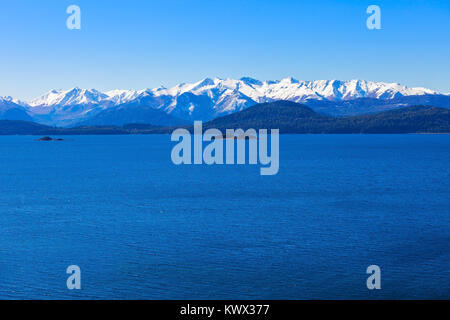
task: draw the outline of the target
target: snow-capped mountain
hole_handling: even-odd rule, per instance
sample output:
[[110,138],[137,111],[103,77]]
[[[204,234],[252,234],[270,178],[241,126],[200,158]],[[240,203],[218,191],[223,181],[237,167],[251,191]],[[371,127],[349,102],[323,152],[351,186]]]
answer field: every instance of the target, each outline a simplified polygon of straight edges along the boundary
[[[89,119],[89,123],[94,123],[97,115],[101,118],[103,123],[110,117],[114,117],[117,124],[117,118],[130,112],[124,112],[128,105],[136,110],[141,106],[160,110],[173,117],[187,121],[198,120],[206,121],[216,117],[236,112],[258,103],[280,100],[286,100],[303,103],[311,103],[313,108],[318,105],[327,107],[319,111],[326,112],[329,108],[331,113],[350,114],[370,112],[366,105],[362,104],[360,109],[352,103],[352,110],[348,112],[345,106],[351,101],[362,99],[381,101],[383,105],[387,105],[393,108],[402,105],[402,99],[409,97],[407,105],[416,101],[427,101],[428,97],[440,96],[448,99],[449,95],[442,95],[433,90],[422,88],[409,88],[396,83],[390,83],[355,80],[346,81],[332,80],[299,81],[293,78],[286,78],[279,81],[261,81],[246,77],[238,80],[232,79],[207,78],[194,83],[183,83],[170,88],[161,87],[153,89],[137,90],[114,90],[103,92],[92,89],[85,89],[75,88],[68,90],[53,90],[36,99],[32,100],[28,104],[15,103],[26,107],[30,115],[37,121],[48,124],[57,125],[72,125]],[[115,110],[121,110],[120,114],[115,114]],[[149,122],[149,118],[141,121]],[[123,119],[125,124],[128,119]]]
[[28,103],[24,102],[20,100],[14,99],[13,97],[9,96],[3,96],[5,97],[0,96],[0,105],[3,106],[9,104],[13,104],[21,106],[28,106]]
[[[212,79],[208,78],[196,83],[190,84],[182,84],[168,90],[158,89],[154,94],[166,94],[174,96],[189,92],[198,95],[207,95],[212,98],[220,98],[223,94],[228,95],[238,92],[257,102],[261,102],[268,99],[279,100],[294,100],[298,102],[310,99],[323,100],[347,100],[366,97],[381,99],[388,99],[396,97],[400,95],[404,96],[413,95],[436,94],[438,92],[424,88],[409,88],[396,83],[388,83],[359,80],[342,81],[336,80],[299,81],[292,78],[286,78],[279,81],[267,81],[263,82],[250,78],[241,78],[240,80],[226,79],[224,80],[216,78]],[[217,93],[220,93],[220,97],[217,97]]]
[[14,99],[8,96],[9,97],[0,97],[0,120],[20,120],[31,121],[34,119],[27,113],[27,108],[23,106],[23,102]]
[[45,94],[44,95],[29,102],[29,105],[33,107],[39,106],[40,107],[50,107],[57,106],[61,107],[66,106],[80,104],[98,104],[109,96],[94,89],[81,89],[76,87],[69,90],[53,90]]

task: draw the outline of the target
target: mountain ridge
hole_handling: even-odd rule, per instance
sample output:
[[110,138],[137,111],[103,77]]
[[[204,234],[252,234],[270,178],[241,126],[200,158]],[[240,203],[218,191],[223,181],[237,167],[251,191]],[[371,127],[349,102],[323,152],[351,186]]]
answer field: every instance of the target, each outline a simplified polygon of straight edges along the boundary
[[[182,83],[170,88],[160,87],[154,89],[132,90],[113,90],[102,92],[95,89],[82,89],[77,87],[67,90],[52,90],[28,103],[16,101],[11,98],[0,100],[0,107],[16,109],[18,105],[33,120],[43,124],[62,126],[75,126],[85,123],[93,123],[98,115],[108,110],[132,107],[138,113],[149,107],[159,110],[176,119],[180,122],[197,120],[208,121],[221,116],[235,113],[260,103],[284,100],[307,104],[318,112],[335,115],[355,115],[392,109],[415,104],[430,104],[442,107],[450,107],[450,96],[433,90],[419,87],[411,88],[395,83],[377,82],[362,80],[322,80],[300,81],[291,77],[275,81],[262,81],[247,77],[236,80],[232,79],[208,78],[192,83]],[[130,122],[137,117],[130,113],[122,112],[124,116],[122,123]],[[11,106],[14,102],[17,106]],[[163,122],[154,124],[166,124]]]

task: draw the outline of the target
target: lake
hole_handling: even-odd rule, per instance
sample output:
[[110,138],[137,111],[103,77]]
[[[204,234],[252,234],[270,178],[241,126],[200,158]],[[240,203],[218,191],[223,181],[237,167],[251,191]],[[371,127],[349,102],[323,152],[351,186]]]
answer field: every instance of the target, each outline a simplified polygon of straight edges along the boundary
[[[450,299],[450,135],[280,135],[280,169],[277,176],[260,176],[260,165],[174,166],[169,155],[174,144],[168,135],[132,135],[128,136],[72,136],[61,142],[36,142],[32,136],[0,136],[0,299],[367,299]],[[82,289],[70,291],[66,286],[68,265],[79,265],[82,273]],[[366,268],[377,264],[381,269],[381,290],[368,290]]]

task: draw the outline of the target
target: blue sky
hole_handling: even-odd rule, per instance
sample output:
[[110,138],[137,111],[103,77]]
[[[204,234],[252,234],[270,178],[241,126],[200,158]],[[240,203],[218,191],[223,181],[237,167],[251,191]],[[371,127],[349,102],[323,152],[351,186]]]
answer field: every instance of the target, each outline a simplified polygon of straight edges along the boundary
[[[140,89],[162,85],[169,87],[180,82],[194,82],[206,77],[235,78],[249,76],[262,80],[275,80],[290,76],[302,80],[325,79],[360,79],[401,83],[410,86],[422,86],[450,93],[450,1],[372,1],[356,0],[352,1],[250,0],[207,0],[69,0],[16,0],[0,3],[0,40],[2,44],[0,52],[0,94],[27,100],[54,88],[67,89],[76,86],[103,90],[116,89]],[[382,30],[368,30],[366,26],[366,8],[372,4],[379,5],[382,13]],[[66,8],[72,4],[78,5],[82,12],[82,30],[68,30],[66,26]]]

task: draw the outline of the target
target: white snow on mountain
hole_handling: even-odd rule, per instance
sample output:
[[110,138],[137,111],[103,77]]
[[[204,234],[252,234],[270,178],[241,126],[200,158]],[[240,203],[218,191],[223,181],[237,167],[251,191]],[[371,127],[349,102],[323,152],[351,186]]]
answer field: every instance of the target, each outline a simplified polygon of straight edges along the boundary
[[262,82],[251,78],[243,78],[239,80],[229,79],[207,78],[198,82],[189,84],[179,84],[169,89],[162,87],[154,89],[136,90],[112,90],[103,93],[94,89],[85,89],[75,88],[68,90],[53,90],[29,102],[29,106],[64,106],[80,104],[96,104],[107,102],[117,105],[122,104],[147,96],[169,96],[176,97],[188,92],[197,95],[206,95],[214,101],[222,101],[231,95],[239,99],[240,93],[256,102],[261,102],[280,99],[300,102],[311,99],[322,100],[348,100],[366,97],[381,99],[390,99],[401,96],[432,94],[439,94],[436,91],[424,88],[409,88],[396,83],[375,82],[360,80],[352,80],[348,81],[332,80],[299,81],[292,78],[286,78],[279,81],[266,81]]
[[143,95],[147,95],[148,89],[144,90],[113,90],[105,92],[107,96],[106,100],[113,102],[115,106],[116,105],[123,104],[136,99]]
[[13,98],[9,96],[0,96],[0,103],[6,103],[4,104],[8,103],[13,102]]
[[44,95],[29,102],[29,105],[33,107],[40,106],[40,107],[63,106],[97,104],[104,100],[108,98],[107,94],[100,92],[94,89],[81,89],[77,87],[68,90],[52,90]]
[[118,106],[125,107],[129,104],[153,107],[179,118],[187,120],[200,119],[206,121],[218,116],[224,115],[239,111],[255,104],[277,100],[288,100],[301,103],[310,100],[335,101],[353,100],[359,98],[370,98],[387,100],[406,96],[429,95],[440,94],[436,91],[424,88],[411,88],[395,83],[376,82],[361,80],[342,81],[338,80],[324,80],[300,81],[291,77],[276,81],[261,81],[246,77],[238,80],[232,79],[209,78],[193,83],[182,83],[171,88],[159,87],[154,89],[134,90],[114,90],[103,92],[93,89],[82,89],[77,87],[67,90],[53,90],[27,103],[15,100],[10,97],[0,98],[0,104],[4,104],[8,101],[18,104],[27,108],[30,114],[36,115],[37,120],[50,124],[71,123],[94,116],[106,109]]
[[25,102],[15,99],[10,96],[0,96],[0,105],[15,104],[21,106],[27,106],[29,105]]

